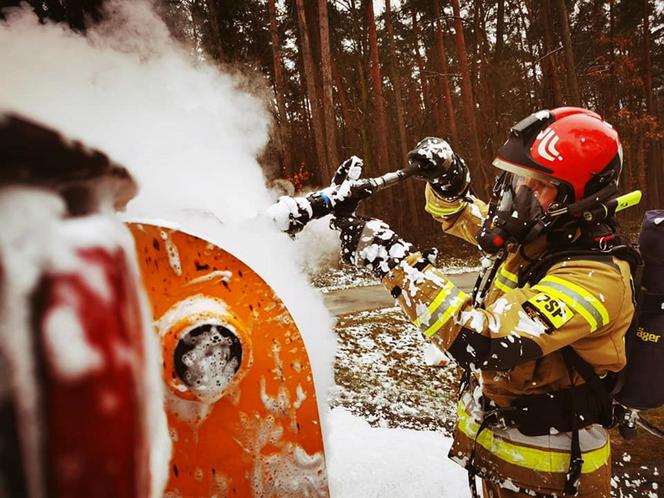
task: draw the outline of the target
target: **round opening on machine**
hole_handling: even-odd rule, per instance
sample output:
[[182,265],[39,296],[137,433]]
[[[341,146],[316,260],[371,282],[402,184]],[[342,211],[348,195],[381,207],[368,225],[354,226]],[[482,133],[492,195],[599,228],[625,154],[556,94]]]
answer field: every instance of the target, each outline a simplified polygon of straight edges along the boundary
[[215,324],[204,324],[195,327],[184,334],[178,342],[174,352],[174,365],[176,373],[183,382],[199,395],[212,401],[219,398],[238,372],[242,361],[242,344],[233,329],[227,325]]

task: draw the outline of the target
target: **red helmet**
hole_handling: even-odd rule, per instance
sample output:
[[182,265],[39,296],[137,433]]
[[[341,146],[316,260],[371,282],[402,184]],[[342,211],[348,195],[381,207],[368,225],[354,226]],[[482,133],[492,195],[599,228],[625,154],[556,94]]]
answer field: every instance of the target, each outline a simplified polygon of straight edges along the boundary
[[604,202],[616,193],[622,165],[622,150],[617,132],[596,113],[581,108],[565,107],[559,109],[538,111],[519,122],[511,129],[509,138],[498,151],[492,165],[504,171],[498,179],[494,188],[490,211],[479,235],[480,246],[487,252],[494,253],[502,248],[506,242],[527,243],[549,229],[568,212],[571,217],[579,216],[582,211]]
[[534,113],[518,123],[510,130],[510,136],[506,142],[498,151],[493,165],[501,169],[520,175],[538,177],[557,185],[559,193],[559,204],[565,205],[580,201],[613,182],[616,186],[622,167],[622,149],[617,132],[597,114],[585,109],[574,107],[562,107],[550,111],[544,110]]

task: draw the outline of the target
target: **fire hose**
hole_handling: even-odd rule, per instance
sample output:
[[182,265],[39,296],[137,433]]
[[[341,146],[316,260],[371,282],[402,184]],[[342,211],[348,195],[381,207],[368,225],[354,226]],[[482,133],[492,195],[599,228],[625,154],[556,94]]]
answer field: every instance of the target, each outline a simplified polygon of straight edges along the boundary
[[278,202],[271,206],[266,213],[281,230],[292,236],[301,231],[310,221],[322,218],[330,214],[340,216],[352,214],[361,200],[365,199],[377,192],[398,184],[417,173],[422,168],[417,163],[395,171],[389,172],[377,177],[361,179],[352,177],[352,173],[339,185],[335,185],[309,194],[305,197],[281,197]]

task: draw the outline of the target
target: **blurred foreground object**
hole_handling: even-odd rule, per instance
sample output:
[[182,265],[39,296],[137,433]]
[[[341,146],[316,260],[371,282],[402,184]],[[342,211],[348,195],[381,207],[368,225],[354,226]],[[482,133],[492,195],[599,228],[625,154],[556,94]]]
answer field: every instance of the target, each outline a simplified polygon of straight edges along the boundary
[[104,154],[66,139],[46,127],[14,115],[0,114],[0,294],[3,318],[0,329],[0,497],[128,498],[161,496],[169,450],[158,369],[158,353],[141,289],[130,236],[113,214],[113,208],[122,207],[134,194],[137,187],[125,169],[111,162]]

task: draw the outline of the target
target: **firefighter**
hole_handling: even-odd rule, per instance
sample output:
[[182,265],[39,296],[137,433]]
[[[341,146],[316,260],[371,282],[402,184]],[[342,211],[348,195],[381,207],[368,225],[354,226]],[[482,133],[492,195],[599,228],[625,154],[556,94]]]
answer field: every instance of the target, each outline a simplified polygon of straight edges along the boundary
[[443,139],[426,137],[409,154],[410,162],[421,166],[420,176],[427,181],[425,209],[445,231],[480,247],[488,261],[472,296],[460,290],[430,260],[381,221],[352,215],[336,217],[332,223],[340,232],[344,260],[371,269],[427,339],[450,354],[466,371],[458,405],[458,416],[450,458],[468,470],[472,496],[478,496],[474,476],[480,476],[485,497],[558,496],[611,497],[610,443],[607,429],[612,423],[611,382],[626,363],[624,337],[634,314],[632,275],[637,256],[618,233],[613,216],[580,216],[601,210],[602,203],[616,194],[622,163],[622,150],[617,132],[596,113],[580,108],[566,107],[534,113],[514,126],[492,164],[500,170],[488,205],[470,193],[468,167]]

